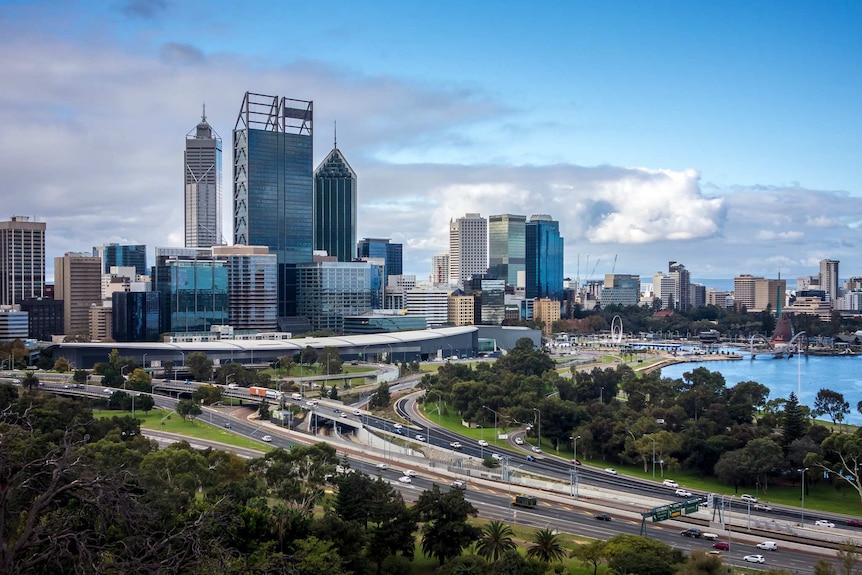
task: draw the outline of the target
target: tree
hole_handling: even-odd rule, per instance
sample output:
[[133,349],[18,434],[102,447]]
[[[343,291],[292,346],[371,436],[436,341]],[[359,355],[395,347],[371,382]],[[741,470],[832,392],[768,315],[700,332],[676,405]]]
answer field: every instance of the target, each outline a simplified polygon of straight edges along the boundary
[[329,399],[336,400],[338,399],[338,390],[336,385],[332,385],[332,386],[328,395]]
[[854,541],[845,541],[839,545],[836,555],[839,561],[839,575],[853,575],[856,571],[856,567],[862,560],[862,552]]
[[292,357],[288,355],[278,357],[278,364],[281,369],[285,370],[287,375],[290,375],[291,370],[295,363]]
[[39,378],[35,375],[33,371],[26,371],[22,379],[22,385],[32,391],[36,387],[39,385]]
[[858,430],[855,434],[839,433],[830,434],[821,444],[821,454],[809,453],[805,458],[805,467],[816,467],[842,478],[856,490],[862,501],[862,479],[858,471],[862,465],[862,431]]
[[460,555],[462,551],[481,535],[480,529],[469,524],[466,520],[471,516],[475,516],[479,513],[474,506],[465,500],[461,490],[449,490],[445,493],[441,492],[439,485],[435,484],[430,490],[426,490],[421,494],[414,507],[419,521],[423,522],[422,533],[422,549],[425,554],[437,558],[441,566],[448,560]]
[[88,380],[88,375],[86,370],[80,369],[75,369],[73,375],[73,381],[78,384],[86,384]]
[[508,551],[518,548],[514,541],[514,533],[511,527],[500,521],[495,520],[486,524],[482,529],[480,538],[476,545],[476,550],[477,554],[491,561],[497,561]]
[[318,353],[316,349],[310,346],[306,346],[302,351],[300,355],[300,360],[302,364],[307,365],[311,365],[317,362],[318,357]]
[[213,371],[213,361],[207,357],[206,353],[200,352],[190,352],[187,357],[185,363],[186,368],[190,371],[193,378],[197,381],[203,381],[208,380],[211,378]]
[[338,351],[336,348],[327,346],[323,348],[317,360],[321,364],[323,372],[329,375],[338,374],[342,372],[343,361],[341,359]]
[[808,426],[808,422],[802,413],[797,397],[794,392],[791,392],[784,406],[783,415],[783,432],[782,441],[784,445],[789,445],[795,440],[804,436]]
[[139,394],[136,399],[135,407],[138,409],[147,413],[153,409],[155,405],[155,401],[152,396],[145,394]]
[[210,385],[199,385],[192,394],[192,400],[200,404],[201,402],[206,405],[212,405],[222,401],[224,390],[222,387]]
[[191,400],[179,400],[174,408],[184,421],[188,418],[193,421],[196,417],[202,413],[200,406],[195,402]]
[[640,575],[672,575],[675,571],[674,564],[682,562],[682,553],[663,543],[635,535],[625,534],[619,534],[607,541],[605,548],[605,556],[608,561],[608,568],[617,573],[636,573]]
[[152,392],[152,376],[143,369],[137,368],[130,373],[125,382],[125,388],[148,393]]
[[566,556],[566,552],[563,547],[561,538],[555,530],[543,528],[535,531],[531,539],[531,544],[526,552],[526,556],[532,558],[537,559],[545,563],[553,563],[561,561]]
[[64,357],[60,357],[60,358],[56,360],[53,367],[54,371],[56,371],[60,373],[64,373],[68,372],[71,368],[68,360]]
[[599,540],[594,540],[588,543],[583,543],[576,546],[570,554],[570,556],[581,560],[584,566],[591,565],[594,567],[594,575],[596,575],[598,566],[602,561],[604,555],[605,545],[605,541]]
[[388,383],[382,381],[375,392],[371,397],[369,401],[369,406],[372,408],[383,408],[389,405],[391,398]]
[[318,539],[317,537],[312,536],[293,542],[297,550],[292,559],[293,572],[297,575],[316,575],[320,574],[335,575],[345,575],[341,565],[341,558],[332,541]]
[[845,399],[843,394],[829,389],[821,388],[816,394],[812,411],[812,415],[816,417],[824,415],[828,415],[833,424],[843,422],[845,415],[850,413],[850,405]]

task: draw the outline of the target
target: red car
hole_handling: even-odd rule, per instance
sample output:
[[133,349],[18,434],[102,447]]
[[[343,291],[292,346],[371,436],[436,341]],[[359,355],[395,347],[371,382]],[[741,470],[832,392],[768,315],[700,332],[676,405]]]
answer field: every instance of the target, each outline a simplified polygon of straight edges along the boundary
[[713,544],[713,548],[718,550],[729,551],[730,547],[730,546],[729,542],[725,542],[721,541]]
[[851,526],[858,527],[862,527],[862,520],[856,519],[851,519],[846,521],[846,525]]

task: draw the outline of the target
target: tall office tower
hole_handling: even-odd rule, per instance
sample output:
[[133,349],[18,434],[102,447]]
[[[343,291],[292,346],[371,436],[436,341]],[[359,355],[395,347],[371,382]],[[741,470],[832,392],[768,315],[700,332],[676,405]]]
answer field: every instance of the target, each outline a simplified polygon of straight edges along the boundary
[[112,338],[118,342],[154,342],[159,340],[159,311],[160,291],[130,291],[128,292],[116,292],[112,294]]
[[372,264],[368,262],[348,262],[321,261],[297,265],[298,283],[300,287],[298,291],[298,315],[308,318],[313,331],[329,329],[338,334],[343,333],[344,317],[369,313],[372,309]]
[[563,301],[564,257],[564,239],[560,236],[559,222],[554,220],[549,215],[542,214],[531,216],[530,221],[526,223],[525,232],[525,262],[526,274],[525,297],[530,299],[541,298],[547,298],[557,301]]
[[45,238],[46,224],[42,222],[30,222],[28,216],[14,216],[8,221],[0,222],[0,305],[10,305],[19,304],[26,298],[44,297],[45,271]]
[[606,274],[603,287],[600,294],[600,301],[603,308],[611,305],[631,306],[638,305],[640,298],[640,276],[636,274]]
[[450,260],[448,251],[444,251],[432,256],[432,262],[431,283],[436,286],[449,285],[449,260]]
[[474,323],[485,325],[501,325],[505,317],[505,280],[489,274],[476,274],[465,283],[465,292],[477,299],[474,305]]
[[276,331],[277,327],[277,301],[276,294],[277,272],[276,256],[263,246],[213,246],[213,257],[226,260],[228,265],[229,325],[238,330]]
[[111,267],[134,267],[136,275],[148,275],[149,271],[146,265],[146,245],[121,245],[116,243],[106,244],[106,245],[93,247],[92,254],[94,256],[100,257],[102,261],[102,274],[109,274]]
[[296,264],[311,262],[313,247],[313,178],[312,163],[313,141],[312,121],[313,117],[312,102],[246,92],[233,134],[234,174],[233,204],[234,214],[234,244],[267,246],[277,257],[278,272],[277,283],[278,316],[296,316]]
[[734,278],[734,304],[737,309],[745,308],[750,312],[761,312],[769,308],[774,314],[779,309],[783,308],[786,290],[786,279],[766,279],[762,277],[755,277],[748,274],[742,274]]
[[400,276],[403,272],[403,248],[402,244],[390,243],[390,239],[370,238],[365,238],[360,240],[357,246],[357,257],[360,259],[371,258],[382,259],[384,262],[384,285],[388,285],[389,281],[388,278],[392,276]]
[[228,323],[228,264],[224,259],[213,259],[212,248],[157,248],[153,278],[153,290],[160,292],[160,333],[207,332],[214,325],[223,325]]
[[314,192],[313,201],[314,223],[314,250],[325,250],[338,261],[349,262],[353,260],[356,243],[357,213],[357,176],[338,148],[336,141],[332,150],[314,172]]
[[832,301],[840,297],[839,284],[839,261],[835,260],[825,259],[820,261],[820,288],[826,290],[829,301]]
[[102,306],[101,290],[102,263],[100,258],[86,253],[78,253],[68,252],[62,257],[56,257],[54,266],[55,278],[55,299],[64,301],[64,320],[63,324],[65,335],[89,336],[90,328],[90,306]]
[[221,218],[222,214],[222,140],[207,122],[204,108],[200,123],[186,135],[186,144],[184,158],[185,200],[185,247],[207,247],[222,244]]
[[490,216],[488,225],[489,245],[489,273],[494,275],[503,280],[510,286],[517,286],[518,271],[525,271],[525,234],[526,216],[506,214]]
[[690,273],[686,270],[685,266],[672,260],[668,265],[668,275],[673,281],[673,295],[675,308],[686,312],[691,306],[691,297],[690,292],[691,288]]
[[454,285],[462,285],[475,274],[486,274],[488,265],[488,241],[487,237],[488,229],[488,221],[477,213],[468,213],[465,217],[450,220],[449,278],[449,284]]

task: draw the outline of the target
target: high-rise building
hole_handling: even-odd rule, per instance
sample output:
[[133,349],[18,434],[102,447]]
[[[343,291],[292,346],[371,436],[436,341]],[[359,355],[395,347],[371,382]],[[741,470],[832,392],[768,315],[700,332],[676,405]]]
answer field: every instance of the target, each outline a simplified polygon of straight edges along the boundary
[[52,298],[41,297],[39,298],[27,298],[21,302],[21,310],[28,313],[28,319],[29,337],[42,341],[51,341],[53,335],[63,335],[63,302]]
[[638,305],[640,298],[640,276],[637,274],[606,274],[603,287],[600,294],[600,301],[603,308],[612,305],[631,306]]
[[146,245],[121,245],[116,243],[106,244],[106,245],[93,247],[92,254],[94,256],[100,257],[102,261],[102,274],[109,274],[112,267],[134,267],[136,274],[143,276],[148,274],[146,252]]
[[683,264],[671,260],[668,265],[668,276],[673,280],[673,290],[674,304],[675,308],[686,312],[691,306],[691,289],[690,274]]
[[214,259],[211,248],[165,248],[156,250],[156,263],[153,276],[153,290],[160,292],[160,333],[207,332],[214,325],[224,325],[228,323],[228,266],[226,261]]
[[838,272],[839,270],[839,261],[828,259],[820,260],[820,288],[826,290],[829,302],[840,297]]
[[44,297],[45,271],[45,238],[46,224],[42,222],[31,222],[27,216],[13,216],[10,220],[0,222],[0,305],[12,305],[21,303],[26,298]]
[[313,245],[313,170],[312,162],[313,140],[313,102],[256,94],[246,92],[233,134],[234,172],[234,244],[266,246],[276,255],[278,268],[277,286],[278,316],[296,316],[296,264],[312,262]]
[[207,122],[204,108],[200,123],[186,135],[186,142],[184,158],[185,201],[185,247],[207,247],[222,244],[221,218],[222,212],[222,140]]
[[297,313],[308,319],[313,330],[329,329],[338,334],[343,333],[344,317],[363,314],[372,311],[372,264],[368,262],[347,262],[319,261],[311,263],[297,265],[298,292]]
[[68,252],[62,257],[56,257],[54,266],[55,280],[55,299],[64,301],[64,333],[68,335],[84,336],[89,337],[90,329],[90,306],[102,306],[101,290],[102,263],[100,258],[86,253],[78,253]]
[[554,220],[548,214],[532,215],[525,227],[525,297],[530,299],[547,298],[557,301],[563,301],[564,259],[564,240],[560,235],[559,222]]
[[390,243],[390,239],[374,238],[364,238],[357,244],[357,258],[362,259],[375,258],[384,260],[384,285],[388,285],[389,281],[388,278],[392,276],[400,276],[403,272],[403,248],[402,244]]
[[487,273],[488,263],[488,225],[487,220],[477,213],[468,213],[465,217],[450,220],[449,278],[449,283],[453,285],[462,285],[474,275]]
[[755,277],[748,274],[742,274],[734,278],[734,304],[738,310],[744,308],[750,312],[760,312],[770,309],[774,314],[780,309],[784,309],[784,302],[786,290],[786,279],[768,279],[761,277]]
[[228,273],[229,325],[238,330],[276,331],[277,327],[277,302],[276,295],[277,273],[276,256],[263,246],[214,246],[213,256],[227,261]]
[[338,261],[349,262],[353,260],[356,243],[357,215],[357,176],[337,146],[337,141],[332,150],[314,172],[314,194],[313,201],[314,223],[314,249],[326,251]]
[[501,325],[505,317],[505,280],[489,274],[476,274],[465,285],[465,293],[475,296],[474,311],[474,323],[484,325]]
[[430,278],[432,284],[436,286],[443,286],[449,284],[449,262],[450,260],[448,251],[444,251],[432,256],[432,270]]
[[114,340],[118,342],[154,342],[158,340],[160,334],[159,315],[159,303],[160,293],[156,291],[131,291],[129,292],[115,292],[112,296],[112,335]]
[[506,281],[509,286],[517,286],[518,271],[525,271],[525,234],[526,216],[521,215],[503,214],[501,215],[490,215],[488,225],[489,247],[489,273]]

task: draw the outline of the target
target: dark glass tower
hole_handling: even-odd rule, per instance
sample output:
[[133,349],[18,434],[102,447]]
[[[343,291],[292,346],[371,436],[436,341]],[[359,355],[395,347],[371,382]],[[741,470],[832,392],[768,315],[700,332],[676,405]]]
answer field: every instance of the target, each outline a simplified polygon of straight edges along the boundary
[[314,173],[314,250],[324,250],[341,262],[352,262],[356,238],[357,216],[357,177],[337,146],[337,141],[334,148]]
[[155,291],[147,292],[116,292],[112,294],[112,335],[114,340],[118,342],[157,342],[160,334],[160,305],[160,292]]
[[364,238],[357,244],[357,258],[374,258],[384,260],[384,265],[383,278],[384,286],[388,284],[388,277],[393,276],[402,275],[403,271],[403,245],[391,243],[389,239],[371,238]]
[[526,273],[525,298],[548,298],[558,301],[563,301],[563,280],[564,242],[559,230],[559,222],[552,220],[549,215],[533,215],[525,227],[525,263]]
[[246,92],[233,134],[234,187],[233,192],[234,214],[234,244],[267,246],[277,257],[278,316],[292,316],[296,314],[296,264],[312,262],[313,229],[312,102]]
[[110,273],[111,266],[124,267],[134,267],[137,275],[147,275],[148,271],[146,264],[146,245],[122,245],[114,243],[101,246],[93,247],[93,256],[101,257],[103,270],[102,273]]

